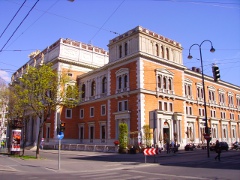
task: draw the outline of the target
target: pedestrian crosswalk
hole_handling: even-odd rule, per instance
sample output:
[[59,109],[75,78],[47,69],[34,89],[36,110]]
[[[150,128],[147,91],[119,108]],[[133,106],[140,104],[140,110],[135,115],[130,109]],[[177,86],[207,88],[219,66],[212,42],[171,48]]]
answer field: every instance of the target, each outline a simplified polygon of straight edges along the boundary
[[126,173],[128,172],[122,173],[118,171],[114,172],[115,171],[109,172],[111,171],[102,171],[94,172],[94,174],[91,170],[91,172],[87,172],[75,173],[70,176],[72,176],[76,177],[76,176],[80,178],[78,179],[82,179],[97,180],[104,180],[108,179],[121,180],[126,180],[143,179],[147,177],[145,176],[139,175],[135,176],[131,176],[133,175]]

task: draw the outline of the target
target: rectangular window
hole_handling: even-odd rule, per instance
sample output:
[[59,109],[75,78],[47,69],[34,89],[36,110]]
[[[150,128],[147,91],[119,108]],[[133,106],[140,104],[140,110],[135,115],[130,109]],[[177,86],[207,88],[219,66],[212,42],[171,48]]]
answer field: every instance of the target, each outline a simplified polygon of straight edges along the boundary
[[162,103],[163,102],[159,101],[159,110],[162,111],[163,110],[162,107]]
[[79,139],[82,140],[84,139],[84,127],[82,125],[80,128]]
[[173,104],[171,103],[169,103],[170,112],[173,112]]
[[118,102],[118,111],[122,111],[122,102],[120,102],[122,101]]
[[106,105],[101,105],[101,114],[102,116],[106,115]]
[[189,114],[192,115],[193,114],[192,111],[192,107],[189,107]]
[[124,110],[128,110],[128,101],[124,101]]
[[84,109],[80,109],[80,119],[83,119],[84,117]]
[[68,119],[72,118],[72,109],[66,109],[65,113],[66,113],[65,117]]
[[[102,139],[102,142],[105,142],[105,139],[106,139],[106,126],[104,125],[101,126],[101,139]],[[104,141],[103,140],[104,140]]]
[[90,129],[90,141],[92,144],[94,137],[94,126],[91,126]]
[[164,111],[167,111],[168,110],[167,106],[167,102],[164,102]]
[[94,107],[90,107],[90,117],[94,117]]

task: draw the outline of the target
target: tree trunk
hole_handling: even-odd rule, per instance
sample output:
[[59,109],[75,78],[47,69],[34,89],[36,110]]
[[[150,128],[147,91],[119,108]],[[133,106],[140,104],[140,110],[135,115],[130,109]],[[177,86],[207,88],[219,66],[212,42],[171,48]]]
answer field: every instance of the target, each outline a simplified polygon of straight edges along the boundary
[[38,159],[40,158],[40,150],[39,152],[41,139],[42,128],[45,121],[42,122],[41,118],[42,119],[41,117],[40,119],[40,124],[38,136],[37,141],[36,157],[36,159]]
[[27,127],[27,123],[28,123],[26,119],[24,122],[24,125],[22,129],[23,129],[23,146],[22,155],[23,157],[25,153],[26,141],[27,128],[25,127]]

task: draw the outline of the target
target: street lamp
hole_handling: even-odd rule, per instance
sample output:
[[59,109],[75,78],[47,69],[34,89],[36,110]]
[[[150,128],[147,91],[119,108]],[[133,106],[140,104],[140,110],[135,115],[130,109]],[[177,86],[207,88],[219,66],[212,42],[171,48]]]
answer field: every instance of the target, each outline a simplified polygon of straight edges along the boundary
[[[201,47],[204,42],[209,42],[211,43],[211,47],[210,52],[215,52],[215,50],[212,45],[212,42],[209,40],[205,40],[199,45],[200,44],[195,44],[191,45],[190,49],[189,47],[189,52],[188,59],[192,59],[192,57],[190,53],[191,49],[193,46],[197,46],[199,47],[200,55],[201,67],[202,79],[203,93],[204,103],[205,119],[204,118],[205,122],[205,134],[208,134],[208,128],[207,115],[206,100],[205,89],[204,74],[203,68],[202,55]],[[207,140],[207,154],[209,158],[209,140]]]

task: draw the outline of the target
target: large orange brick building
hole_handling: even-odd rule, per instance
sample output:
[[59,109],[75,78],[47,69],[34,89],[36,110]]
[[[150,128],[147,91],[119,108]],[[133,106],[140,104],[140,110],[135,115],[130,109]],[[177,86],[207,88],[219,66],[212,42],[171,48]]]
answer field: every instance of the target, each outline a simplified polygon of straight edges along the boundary
[[[109,41],[109,54],[102,49],[74,41],[68,40],[60,40],[57,44],[56,50],[52,50],[55,54],[51,56],[50,51],[43,52],[45,56],[50,58],[44,62],[55,62],[54,69],[68,70],[73,82],[77,82],[81,93],[81,101],[78,106],[72,109],[62,108],[50,117],[44,128],[43,137],[46,138],[49,144],[55,143],[57,136],[56,130],[58,119],[66,123],[65,137],[62,143],[89,144],[104,144],[113,145],[114,140],[118,139],[119,131],[118,126],[122,121],[128,125],[129,135],[129,144],[145,143],[144,138],[143,126],[148,124],[152,128],[153,136],[152,142],[162,146],[166,138],[176,141],[183,147],[187,142],[202,143],[205,141],[203,137],[204,129],[204,119],[206,112],[208,116],[208,125],[211,129],[212,143],[218,139],[230,143],[240,140],[240,87],[226,82],[221,81],[215,82],[213,78],[209,76],[205,76],[205,88],[207,112],[204,109],[203,90],[201,72],[200,68],[187,69],[184,65],[182,59],[182,47],[179,43],[139,26]],[[28,126],[31,133],[37,125],[33,118],[30,118],[33,124]],[[29,142],[35,141],[34,140],[29,134]]]

